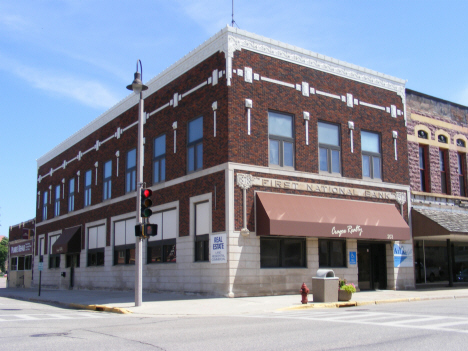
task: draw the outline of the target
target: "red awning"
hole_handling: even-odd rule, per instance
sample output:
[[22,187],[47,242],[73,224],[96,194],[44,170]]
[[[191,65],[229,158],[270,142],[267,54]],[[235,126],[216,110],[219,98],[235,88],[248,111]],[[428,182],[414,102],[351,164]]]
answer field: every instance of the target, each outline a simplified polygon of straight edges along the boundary
[[52,254],[77,253],[81,251],[81,225],[76,227],[70,228],[64,230],[52,247]]
[[288,195],[275,193],[257,192],[256,212],[257,228],[257,235],[265,236],[267,235],[345,238],[382,240],[409,240],[411,236],[408,225],[393,204],[327,198],[296,195]]

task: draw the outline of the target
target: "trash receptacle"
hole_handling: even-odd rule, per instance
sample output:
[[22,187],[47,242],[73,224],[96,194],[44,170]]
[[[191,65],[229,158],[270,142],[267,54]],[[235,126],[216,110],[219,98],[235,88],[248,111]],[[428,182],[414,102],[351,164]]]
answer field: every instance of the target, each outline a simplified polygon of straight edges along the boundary
[[316,277],[312,277],[312,286],[313,302],[334,302],[338,301],[339,278],[335,276],[334,271],[329,269],[319,269],[316,274]]

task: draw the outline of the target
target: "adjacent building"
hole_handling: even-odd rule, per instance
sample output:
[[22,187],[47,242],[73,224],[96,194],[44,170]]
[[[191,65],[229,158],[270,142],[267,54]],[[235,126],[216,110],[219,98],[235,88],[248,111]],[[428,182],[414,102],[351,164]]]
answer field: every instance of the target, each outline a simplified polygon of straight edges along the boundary
[[[303,281],[309,283],[319,268],[333,269],[336,275],[356,284],[359,289],[402,289],[415,286],[413,264],[402,263],[399,247],[412,244],[408,223],[410,212],[410,183],[406,137],[407,110],[404,80],[396,78],[237,29],[227,27],[147,83],[149,89],[144,92],[144,183],[154,191],[151,223],[158,223],[158,234],[143,243],[143,288],[147,290],[207,293],[232,297],[292,293],[297,293]],[[132,94],[37,160],[37,202],[34,265],[43,264],[42,284],[50,287],[88,289],[102,288],[129,289],[134,288],[137,118],[138,96]],[[39,279],[36,273],[32,279],[36,285]]]
[[468,281],[468,226],[467,167],[468,107],[457,104],[407,89],[406,93],[408,125],[407,133],[412,204],[412,231],[414,242],[415,274],[416,282],[424,284],[441,281],[449,281],[450,286],[455,281]]
[[7,278],[9,287],[24,287],[28,288],[32,286],[33,276],[33,255],[35,219],[32,219],[16,225],[10,226],[9,231],[8,256],[8,273]]

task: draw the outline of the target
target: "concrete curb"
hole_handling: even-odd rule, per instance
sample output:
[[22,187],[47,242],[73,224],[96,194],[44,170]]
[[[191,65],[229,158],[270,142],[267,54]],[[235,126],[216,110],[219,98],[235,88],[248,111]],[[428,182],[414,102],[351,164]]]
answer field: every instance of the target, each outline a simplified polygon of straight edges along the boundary
[[86,305],[80,304],[70,303],[66,305],[71,308],[78,309],[84,309],[98,311],[103,312],[107,312],[123,314],[129,314],[134,313],[128,309],[116,307],[112,307],[101,305]]
[[66,303],[58,301],[36,298],[29,298],[10,295],[5,297],[19,300],[35,302],[39,303],[52,304],[74,309],[80,309],[91,310],[95,311],[116,313],[123,314],[130,314],[134,312],[124,308],[104,306],[105,305],[90,305],[71,303]]
[[309,309],[332,308],[354,307],[359,306],[385,304],[393,303],[425,301],[434,300],[451,299],[468,298],[468,296],[438,296],[434,297],[421,297],[405,298],[389,299],[381,300],[359,301],[350,301],[327,303],[314,303],[312,302],[307,304],[287,307],[276,310],[278,311],[288,311]]

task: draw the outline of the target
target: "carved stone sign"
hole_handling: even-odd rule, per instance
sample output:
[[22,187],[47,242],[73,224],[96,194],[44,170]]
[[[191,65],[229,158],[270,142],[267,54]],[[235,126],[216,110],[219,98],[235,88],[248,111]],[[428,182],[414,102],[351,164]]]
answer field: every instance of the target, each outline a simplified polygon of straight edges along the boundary
[[[241,174],[237,175],[238,184],[242,189],[252,186],[268,187],[272,188],[297,190],[315,193],[322,193],[370,198],[379,199],[392,200],[397,201],[400,205],[406,203],[406,193],[402,192],[396,192],[378,191],[339,186],[310,183],[285,180],[279,180],[268,178],[257,177],[251,176],[251,178],[247,177],[249,175]],[[239,182],[241,178],[244,182]]]

